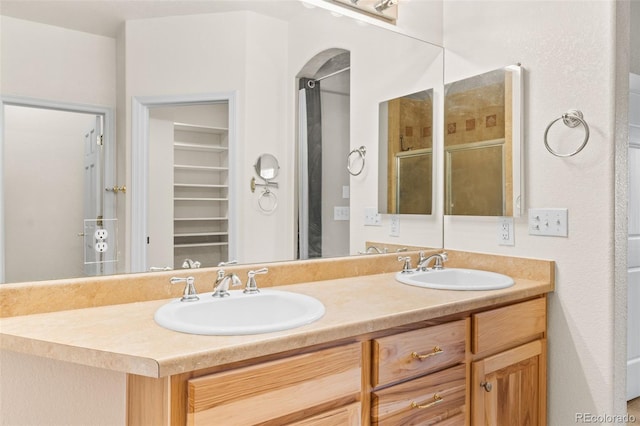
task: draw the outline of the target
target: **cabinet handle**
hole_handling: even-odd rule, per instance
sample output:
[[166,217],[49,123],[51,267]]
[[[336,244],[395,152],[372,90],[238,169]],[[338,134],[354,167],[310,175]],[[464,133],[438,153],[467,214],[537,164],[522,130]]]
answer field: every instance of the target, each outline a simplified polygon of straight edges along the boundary
[[489,382],[484,381],[480,383],[480,386],[483,387],[486,392],[491,392],[492,390],[492,384]]
[[438,394],[434,394],[433,399],[434,400],[425,404],[421,405],[415,402],[415,401],[411,403],[411,407],[414,408],[421,409],[425,409],[431,407],[444,401],[444,398],[440,397]]
[[439,346],[435,346],[432,352],[423,355],[419,354],[415,351],[411,353],[411,357],[415,359],[421,360],[440,354],[444,352]]

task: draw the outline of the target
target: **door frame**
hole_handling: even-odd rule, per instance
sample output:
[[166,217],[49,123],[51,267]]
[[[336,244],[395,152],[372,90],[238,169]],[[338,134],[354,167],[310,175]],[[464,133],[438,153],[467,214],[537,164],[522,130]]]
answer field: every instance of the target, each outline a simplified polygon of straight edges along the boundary
[[131,196],[130,251],[130,272],[148,272],[147,251],[148,225],[147,221],[148,209],[149,133],[150,109],[162,107],[185,106],[200,105],[221,102],[227,102],[229,111],[228,137],[229,151],[229,208],[228,216],[229,242],[229,259],[235,259],[236,253],[237,223],[236,219],[237,199],[237,167],[234,171],[232,165],[236,164],[237,132],[237,95],[236,91],[202,94],[153,96],[132,96],[131,159],[131,179],[130,192]]
[[[15,96],[0,96],[0,141],[0,283],[4,283],[5,277],[5,243],[4,190],[4,141],[5,137],[4,114],[5,106],[19,106],[70,112],[100,115],[104,117],[103,140],[103,147],[105,167],[104,174],[104,187],[114,186],[116,177],[116,159],[114,110],[108,107],[85,104],[81,104],[43,99]],[[115,203],[105,203],[103,213],[104,218],[116,218]]]

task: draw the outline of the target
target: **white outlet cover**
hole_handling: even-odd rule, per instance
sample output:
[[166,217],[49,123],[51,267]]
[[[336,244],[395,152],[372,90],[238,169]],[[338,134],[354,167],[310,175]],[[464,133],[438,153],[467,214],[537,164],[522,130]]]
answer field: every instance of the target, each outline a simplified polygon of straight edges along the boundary
[[497,231],[498,245],[513,246],[515,245],[514,231],[515,233],[514,221],[514,217],[500,217],[498,221]]
[[108,244],[105,242],[97,242],[94,247],[96,252],[103,253],[107,251],[108,249]]
[[100,228],[102,229],[97,229],[94,234],[95,239],[98,240],[102,241],[107,239],[108,237],[108,231],[105,229]]
[[390,236],[395,237],[399,237],[400,235],[400,216],[398,215],[390,215]]

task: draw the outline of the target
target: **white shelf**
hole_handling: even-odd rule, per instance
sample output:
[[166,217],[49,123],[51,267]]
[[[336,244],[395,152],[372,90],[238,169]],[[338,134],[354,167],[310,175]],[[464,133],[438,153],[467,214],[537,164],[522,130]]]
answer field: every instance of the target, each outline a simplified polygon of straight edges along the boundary
[[229,242],[213,242],[211,243],[192,243],[178,244],[174,244],[175,249],[176,248],[182,248],[201,247],[206,247],[223,246],[227,246]]
[[[174,217],[174,257],[185,255],[198,256],[198,260],[202,259],[208,265],[214,265],[226,259],[229,244],[227,240],[229,236],[228,227],[228,180],[229,166],[219,166],[228,164],[229,148],[227,143],[228,129],[175,122],[173,147],[174,155],[174,181],[173,186],[174,214],[187,215],[192,217]],[[194,252],[187,251],[180,254],[176,251],[194,249]],[[185,205],[190,206],[188,210],[181,211]],[[213,250],[216,246],[220,250]]]
[[174,167],[175,170],[181,170],[204,171],[213,171],[224,172],[228,171],[228,167],[211,166],[207,166],[185,165],[181,165],[175,164]]
[[226,221],[229,219],[226,217],[191,217],[187,218],[174,218],[174,221]]
[[228,235],[228,232],[224,231],[226,232],[200,232],[182,233],[178,233],[174,234],[174,237],[195,237],[216,236],[224,236]]
[[181,131],[186,131],[203,133],[216,134],[224,134],[228,132],[228,128],[199,125],[184,123],[174,122],[174,130]]
[[228,185],[218,184],[183,184],[179,183],[174,185],[175,188],[212,188],[210,189],[219,188],[224,189],[228,188]]
[[228,198],[214,198],[194,197],[178,197],[173,199],[175,200],[173,201],[218,201],[223,202],[228,201]]
[[219,153],[228,151],[228,147],[224,146],[216,145],[206,145],[198,144],[183,142],[174,142],[174,148],[179,150],[202,151],[210,151]]

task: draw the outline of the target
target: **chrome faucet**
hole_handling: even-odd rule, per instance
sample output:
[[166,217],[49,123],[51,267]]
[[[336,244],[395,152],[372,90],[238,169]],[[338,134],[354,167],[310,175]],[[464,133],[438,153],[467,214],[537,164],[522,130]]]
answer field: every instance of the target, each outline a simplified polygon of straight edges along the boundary
[[420,257],[417,266],[416,271],[420,270],[424,271],[428,268],[429,262],[433,259],[435,259],[434,262],[433,270],[440,270],[444,269],[443,262],[447,261],[448,257],[446,252],[438,253],[425,257],[424,252],[420,252],[419,255]]
[[189,269],[200,268],[201,264],[199,261],[195,261],[187,258],[183,261],[182,268],[187,269]]
[[257,286],[256,280],[255,279],[255,275],[260,274],[265,274],[268,272],[268,268],[264,268],[254,271],[248,271],[248,280],[243,293],[248,294],[255,294],[260,292]]
[[197,295],[194,284],[196,280],[191,276],[186,278],[172,277],[169,282],[172,284],[182,283],[186,283],[183,293],[183,297],[179,301],[186,302],[196,301],[200,299]]
[[241,285],[241,281],[237,275],[233,273],[226,274],[224,270],[220,269],[217,273],[217,278],[214,284],[214,290],[212,296],[213,297],[221,298],[226,297],[231,295],[228,291],[231,283],[231,287],[235,287]]

